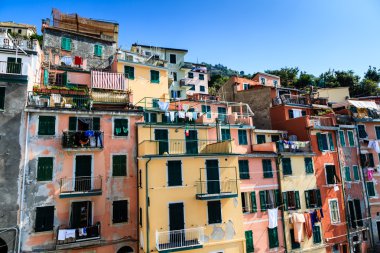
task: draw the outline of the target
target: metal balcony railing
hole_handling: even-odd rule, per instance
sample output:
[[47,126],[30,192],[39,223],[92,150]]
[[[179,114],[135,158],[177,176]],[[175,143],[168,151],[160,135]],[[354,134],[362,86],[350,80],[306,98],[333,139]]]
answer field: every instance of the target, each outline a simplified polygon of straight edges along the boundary
[[278,141],[277,144],[278,153],[279,152],[286,152],[297,153],[308,152],[312,152],[312,150],[311,143],[308,141],[294,141],[288,142],[286,143],[282,141]]
[[332,127],[334,126],[334,122],[333,118],[329,117],[315,116],[310,116],[310,124],[315,127],[323,126],[324,127]]
[[94,89],[91,93],[91,97],[93,101],[94,104],[126,104],[130,102],[130,96],[131,95],[126,92],[108,91],[109,92],[101,91],[94,91]]
[[77,194],[100,195],[102,191],[102,177],[100,176],[96,177],[84,176],[82,177],[66,178],[62,178],[59,180],[60,188],[60,194],[63,195]]
[[88,130],[86,131],[65,131],[63,132],[62,141],[62,147],[66,149],[102,149],[103,147],[104,135],[103,131],[100,131]]
[[20,63],[12,62],[0,61],[0,73],[3,74],[12,74],[21,75],[22,73],[22,65],[24,64]]
[[90,97],[87,95],[81,95],[61,94],[42,92],[29,92],[27,106],[31,107],[44,108],[50,108],[59,109],[63,108],[66,109],[85,110],[89,110],[91,106]]
[[73,243],[83,242],[92,240],[96,240],[101,238],[101,227],[99,222],[93,226],[89,226],[81,228],[63,228],[59,227],[57,231],[57,236],[56,245],[60,248],[64,248],[68,246],[68,244]]
[[272,101],[273,105],[290,104],[308,105],[312,104],[311,103],[310,99],[304,96],[287,94],[284,94],[280,96],[275,98],[274,97]]
[[172,250],[191,247],[202,246],[204,242],[203,243],[204,233],[204,227],[198,227],[194,228],[184,229],[179,230],[165,231],[160,232],[156,231],[156,247],[158,251],[168,250]]
[[218,180],[197,181],[196,184],[197,191],[196,196],[197,199],[206,199],[204,200],[214,199],[229,198],[236,197],[238,193],[238,182],[235,178],[230,180],[222,180],[224,181]]

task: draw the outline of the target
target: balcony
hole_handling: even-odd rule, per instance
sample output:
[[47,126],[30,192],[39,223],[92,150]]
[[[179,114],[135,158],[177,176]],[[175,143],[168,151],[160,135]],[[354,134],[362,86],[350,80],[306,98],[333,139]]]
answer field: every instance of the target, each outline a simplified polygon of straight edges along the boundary
[[293,154],[302,153],[313,153],[311,143],[308,141],[293,141],[285,143],[282,141],[278,141],[277,144],[277,148],[279,153],[295,153]]
[[63,132],[62,141],[62,145],[63,149],[70,150],[80,151],[81,150],[85,151],[88,150],[102,150],[103,148],[104,135],[103,131],[99,131],[90,130],[86,131],[65,131]]
[[66,198],[86,196],[94,196],[101,195],[102,193],[102,177],[100,176],[96,177],[82,176],[84,177],[65,178],[61,178],[59,182],[60,186],[60,198]]
[[91,97],[94,105],[100,104],[111,105],[126,105],[131,102],[130,92],[114,91],[97,91],[93,90],[91,93]]
[[59,227],[57,231],[56,249],[59,250],[90,246],[100,244],[101,233],[101,228],[100,223],[95,224],[95,225],[82,228],[66,229]]
[[138,149],[139,155],[187,155],[210,154],[228,154],[232,153],[232,145],[230,140],[226,141],[208,140],[185,140],[174,139],[170,140],[145,140],[139,144]]
[[29,107],[47,109],[57,109],[89,110],[91,105],[90,98],[85,92],[81,91],[76,91],[52,89],[40,89],[37,91],[29,92],[28,97],[27,106]]
[[23,65],[22,63],[10,62],[0,61],[0,73],[2,74],[6,74],[21,75],[22,73],[22,69]]
[[287,94],[284,94],[280,96],[273,99],[272,102],[273,106],[280,105],[292,104],[297,105],[311,105],[311,102],[309,98],[304,96]]
[[277,142],[266,142],[268,143],[254,144],[252,146],[252,151],[257,152],[270,152],[275,153],[277,152],[276,143]]
[[334,118],[332,117],[313,116],[312,116],[310,116],[309,119],[308,126],[316,128],[325,127],[335,127],[335,125],[336,123]]
[[156,231],[156,247],[159,252],[170,252],[184,250],[194,249],[203,247],[204,229],[203,227],[195,227],[197,228],[181,229],[183,230],[164,231],[160,232]]
[[233,179],[229,180],[225,180],[223,181],[217,180],[197,181],[196,183],[197,191],[196,195],[196,199],[201,200],[216,200],[226,198],[234,198],[238,196],[238,190],[237,192],[238,184],[237,186],[238,183],[236,179]]

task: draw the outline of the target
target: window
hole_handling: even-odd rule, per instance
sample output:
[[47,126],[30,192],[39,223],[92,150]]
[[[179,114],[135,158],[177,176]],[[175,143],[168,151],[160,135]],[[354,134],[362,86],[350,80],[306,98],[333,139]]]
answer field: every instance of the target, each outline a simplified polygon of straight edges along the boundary
[[300,243],[296,242],[295,240],[294,233],[294,229],[290,229],[291,243],[291,245],[292,249],[296,249],[300,248]]
[[71,51],[71,39],[66,37],[62,37],[61,42],[61,49],[67,51]]
[[182,186],[182,162],[180,161],[167,161],[167,172],[168,182],[168,186]]
[[219,201],[210,201],[207,203],[208,209],[208,222],[209,224],[213,224],[222,223],[221,212],[221,202]]
[[354,179],[355,181],[359,181],[360,180],[358,166],[357,165],[353,165]]
[[362,168],[363,167],[374,167],[374,163],[373,154],[371,153],[367,153],[369,154],[360,154],[360,159]]
[[282,158],[282,163],[283,175],[291,175],[292,173],[291,159],[289,158]]
[[313,208],[322,207],[321,194],[319,189],[313,189],[311,190],[307,190],[304,192],[305,194],[306,208]]
[[246,245],[246,252],[248,253],[252,253],[254,252],[254,248],[253,239],[252,230],[248,230],[250,231],[245,231]]
[[192,87],[188,90],[192,91],[195,91],[195,85],[190,85],[192,84],[188,85]]
[[238,161],[239,165],[239,171],[240,179],[248,179],[250,178],[249,171],[249,164],[248,160],[240,160]]
[[247,139],[247,131],[245,130],[239,129],[238,132],[239,145],[246,145],[248,144]]
[[283,194],[283,198],[284,206],[285,210],[296,210],[301,208],[300,204],[299,191],[288,191],[281,194]]
[[128,119],[114,119],[114,136],[128,136],[129,131],[128,126]]
[[340,221],[339,208],[338,204],[338,200],[336,199],[333,199],[329,200],[329,205],[330,213],[331,223],[334,224],[339,223]]
[[340,130],[339,131],[339,137],[341,146],[344,147],[346,146],[345,137],[344,131]]
[[177,72],[173,72],[173,81],[177,81]]
[[102,56],[102,52],[103,48],[102,45],[95,45],[94,48],[94,55],[98,57],[101,57]]
[[[157,115],[156,113],[152,113],[144,112],[144,121],[148,123],[156,123],[157,121]],[[163,116],[165,116],[164,114]]]
[[135,78],[134,71],[134,67],[130,66],[124,66],[124,71],[125,77],[131,80],[133,80]]
[[38,131],[38,135],[55,135],[55,117],[53,116],[39,116],[39,122]]
[[364,125],[357,125],[358,132],[359,136],[359,138],[367,138],[368,136],[366,132],[365,127]]
[[212,118],[211,117],[211,107],[207,105],[202,105],[202,113],[206,114],[204,113],[206,113],[208,119]]
[[199,80],[204,80],[204,74],[199,74]]
[[243,90],[249,90],[249,84],[248,83],[244,83],[243,86]]
[[261,144],[266,142],[266,140],[265,135],[258,135],[256,136],[257,142],[257,144]]
[[375,126],[376,138],[376,139],[380,140],[380,126]]
[[270,229],[269,227],[268,230],[269,244],[269,248],[275,248],[279,246],[278,236],[277,227]]
[[50,181],[52,180],[53,168],[53,157],[39,157],[38,160],[37,177],[37,181]]
[[262,85],[265,85],[266,81],[267,80],[263,77],[261,77],[260,80]]
[[256,197],[255,192],[243,192],[241,193],[242,205],[242,209],[243,213],[253,213],[257,212],[257,208]]
[[277,87],[278,83],[278,81],[277,80],[273,80],[274,87]]
[[115,176],[126,176],[127,174],[127,156],[125,155],[113,155],[112,158],[112,169],[113,167],[112,175]]
[[353,131],[347,131],[349,143],[350,148],[351,147],[355,146],[354,134]]
[[267,159],[263,159],[262,161],[263,171],[264,178],[273,178],[273,176],[272,165],[271,160]]
[[297,109],[289,109],[288,114],[289,112],[289,119],[296,118],[304,116],[306,116],[306,111],[304,111]]
[[313,169],[313,165],[312,158],[304,158],[305,164],[305,169],[307,174],[312,174],[314,173]]
[[18,29],[18,34],[21,34],[22,32],[22,30],[20,29]]
[[4,110],[5,108],[5,87],[0,87],[0,110]]
[[321,243],[321,236],[320,227],[318,226],[314,226],[313,229],[313,243],[316,244]]
[[188,73],[188,78],[191,78],[191,80],[194,76],[195,75],[191,72]]
[[53,230],[54,224],[54,206],[47,206],[43,207],[37,207],[36,209],[35,228],[35,232],[38,232],[49,231]]
[[316,134],[318,143],[318,147],[320,151],[325,151],[329,150],[334,151],[334,145],[333,138],[331,133],[318,133]]
[[262,213],[268,209],[271,209],[276,207],[280,205],[280,197],[279,192],[276,188],[275,190],[267,190],[261,191],[259,192],[260,204],[260,209]]
[[230,129],[221,129],[222,140],[230,140],[231,138]]
[[326,178],[326,183],[327,185],[336,184],[337,180],[338,176],[337,178],[335,167],[334,165],[327,165],[325,166]]
[[368,196],[371,197],[375,197],[376,195],[374,184],[374,182],[370,181],[368,181],[366,182],[367,186]]
[[160,82],[160,78],[159,71],[151,70],[150,69],[151,83],[158,83]]
[[351,181],[350,168],[351,167],[346,166],[344,167],[345,177],[346,182],[347,181]]
[[115,223],[119,223],[128,222],[128,200],[121,200],[117,201],[113,201],[113,217],[112,222]]
[[200,92],[205,92],[205,86],[201,85],[200,86]]
[[176,58],[176,54],[170,54],[170,63],[172,64],[176,64],[177,63]]
[[350,222],[352,228],[357,228],[357,226],[363,227],[364,223],[362,219],[362,210],[361,206],[360,201],[359,199],[355,199],[353,200],[347,200],[349,213],[350,219],[349,218]]

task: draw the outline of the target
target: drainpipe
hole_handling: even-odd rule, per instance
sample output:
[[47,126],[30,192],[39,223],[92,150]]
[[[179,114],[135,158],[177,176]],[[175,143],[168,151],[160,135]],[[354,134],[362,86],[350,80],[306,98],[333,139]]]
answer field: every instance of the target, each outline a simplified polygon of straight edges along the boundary
[[145,198],[146,204],[146,222],[147,230],[146,234],[147,242],[147,250],[146,252],[150,253],[149,244],[149,231],[150,227],[149,222],[149,210],[148,212],[149,204],[149,198],[148,193],[149,195],[148,188],[148,164],[151,160],[151,156],[147,162],[146,161],[145,168],[145,180],[146,186],[145,184],[146,190],[146,200]]
[[17,252],[20,253],[21,251],[20,246],[21,248],[21,237],[23,226],[24,210],[24,193],[25,189],[26,173],[28,165],[27,160],[28,162],[28,146],[29,130],[28,132],[29,126],[30,114],[27,112],[26,132],[25,141],[25,146],[24,165],[22,183],[21,193],[20,204],[20,217],[19,232],[18,245]]
[[[280,160],[282,156],[280,153],[281,152],[277,152],[276,161],[276,167],[279,192],[279,193],[282,199],[281,181],[280,172]],[[286,237],[285,222],[284,211],[285,213],[284,206],[283,204],[281,213],[282,221],[283,233],[284,245],[285,251],[283,252],[287,252],[287,244]]]
[[[358,166],[360,169],[360,174],[362,181],[361,179],[362,184],[362,188],[364,197],[365,204],[367,208],[367,214],[369,218],[371,218],[371,214],[370,205],[368,198],[368,191],[366,183],[365,184],[364,179],[365,179],[363,169],[361,165],[361,161],[360,159],[361,149],[360,140],[357,127],[357,123],[355,120],[355,129],[357,140],[359,156],[359,162]],[[369,232],[370,234],[370,238],[371,248],[375,247],[374,242],[372,223],[372,219],[370,219],[370,224],[369,222],[370,227],[370,231]]]
[[[343,180],[342,161],[341,163],[339,148],[338,136],[339,134],[339,129],[338,129],[335,131],[336,135],[336,141],[337,151],[339,166],[340,173],[342,185],[342,189],[343,199],[344,203],[348,203],[345,201],[347,201],[345,191],[345,180]],[[348,211],[348,207],[346,206],[345,210],[346,218],[346,222],[347,236],[347,240],[349,248],[349,252],[351,252],[351,248],[350,234],[350,230],[349,223],[347,222],[349,215]],[[343,148],[342,146],[341,148]]]

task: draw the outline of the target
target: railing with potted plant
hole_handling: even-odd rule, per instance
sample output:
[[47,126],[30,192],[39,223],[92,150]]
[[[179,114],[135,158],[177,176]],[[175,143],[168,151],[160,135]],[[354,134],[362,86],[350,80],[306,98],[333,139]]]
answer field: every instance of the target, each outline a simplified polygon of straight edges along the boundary
[[66,149],[102,149],[104,144],[103,142],[104,140],[104,131],[88,130],[86,131],[65,131],[63,132],[62,141],[62,147]]

